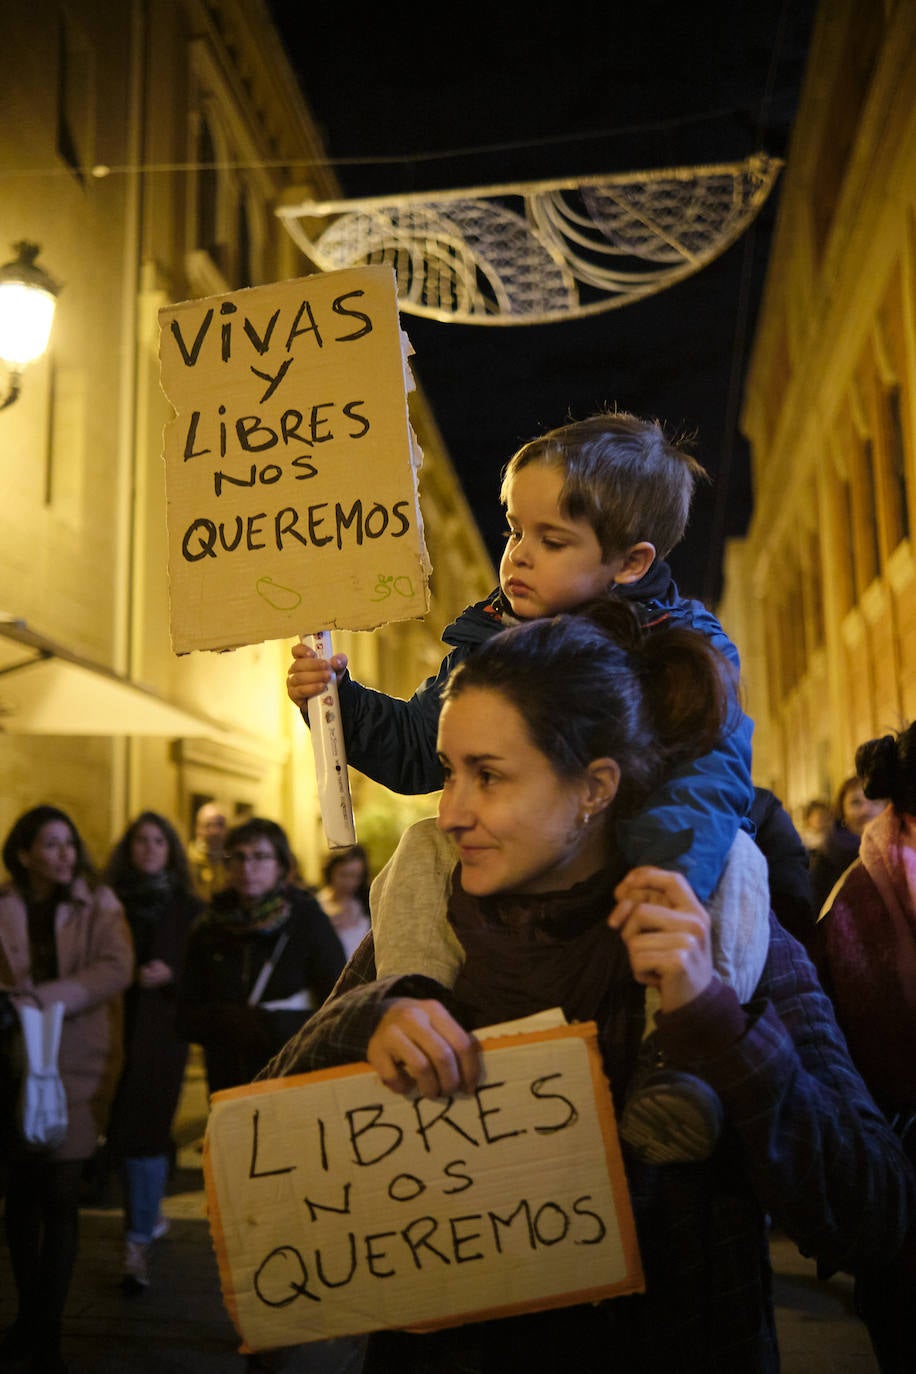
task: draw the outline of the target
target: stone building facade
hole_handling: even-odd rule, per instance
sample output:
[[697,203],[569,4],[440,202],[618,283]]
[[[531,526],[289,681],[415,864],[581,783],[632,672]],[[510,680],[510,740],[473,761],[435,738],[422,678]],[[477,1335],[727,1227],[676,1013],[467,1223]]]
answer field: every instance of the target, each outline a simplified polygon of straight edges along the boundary
[[914,556],[916,477],[916,7],[904,0],[824,0],[814,27],[804,87],[782,182],[780,209],[744,399],[742,425],[752,447],[754,512],[746,537],[727,549],[721,616],[741,649],[749,712],[756,719],[755,774],[757,782],[773,789],[794,813],[814,795],[830,796],[854,768],[854,751],[861,741],[892,730],[916,717],[916,562]]
[[[81,734],[78,720],[40,733],[22,735],[4,704],[4,675],[0,672],[0,832],[25,808],[47,800],[73,814],[100,861],[131,815],[148,806],[167,814],[185,835],[198,802],[218,798],[235,815],[262,813],[286,823],[307,877],[317,878],[323,845],[308,732],[284,693],[290,641],[273,641],[223,654],[174,655],[170,647],[162,429],[171,412],[158,384],[158,310],[168,303],[299,276],[312,271],[273,212],[289,186],[309,187],[318,199],[340,196],[321,141],[263,0],[38,0],[8,10],[0,59],[0,246],[26,238],[40,243],[42,264],[62,285],[50,350],[25,373],[22,395],[0,417],[0,630],[18,627],[90,665],[106,683],[138,684],[161,701],[221,725],[214,733],[132,735],[129,690],[107,734]],[[414,393],[411,418],[424,453],[419,496],[434,575],[427,619],[391,625],[372,635],[339,636],[358,676],[389,691],[409,691],[440,661],[440,630],[465,604],[491,588],[494,572],[427,403]],[[402,825],[431,809],[431,799],[398,799],[353,776],[358,829],[362,809],[380,859]],[[24,661],[24,641],[0,632],[0,670]]]

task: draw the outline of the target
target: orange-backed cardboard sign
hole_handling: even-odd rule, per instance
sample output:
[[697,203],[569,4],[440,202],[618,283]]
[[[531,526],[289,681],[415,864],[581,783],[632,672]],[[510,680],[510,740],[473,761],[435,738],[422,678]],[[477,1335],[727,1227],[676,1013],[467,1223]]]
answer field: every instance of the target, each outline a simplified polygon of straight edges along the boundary
[[160,311],[160,384],[176,413],[164,431],[172,643],[174,651],[216,650],[329,629],[371,629],[391,621],[423,616],[428,608],[428,563],[418,502],[417,475],[421,455],[408,418],[409,344],[400,329],[395,279],[390,266],[371,266],[307,277],[181,303]]
[[609,1090],[602,1068],[594,1023],[483,1041],[484,1077],[474,1094],[431,1100],[396,1096],[365,1063],[215,1093],[205,1139],[204,1166],[210,1223],[219,1265],[224,1301],[246,1349],[257,1350],[391,1328],[429,1328],[608,1298],[644,1288],[640,1260]]

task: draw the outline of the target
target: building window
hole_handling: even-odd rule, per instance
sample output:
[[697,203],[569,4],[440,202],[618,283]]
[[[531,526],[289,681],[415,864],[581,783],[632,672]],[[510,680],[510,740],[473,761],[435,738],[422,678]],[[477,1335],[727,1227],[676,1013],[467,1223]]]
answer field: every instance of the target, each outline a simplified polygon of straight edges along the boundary
[[860,439],[858,457],[860,502],[859,507],[860,518],[859,525],[861,545],[862,579],[861,591],[879,574],[882,565],[877,518],[875,457],[874,444],[869,437]]
[[899,386],[895,385],[884,392],[887,420],[888,464],[892,488],[892,498],[890,516],[896,527],[892,526],[893,547],[910,536],[909,500],[907,474],[907,458],[903,424],[901,391]]
[[[807,605],[806,625],[810,639],[811,651],[816,650],[823,646],[825,639],[825,625],[820,538],[816,530],[809,534],[808,543],[806,576],[804,585]],[[812,493],[810,509],[814,509]]]
[[852,489],[849,479],[845,474],[841,474],[838,483],[839,516],[841,547],[838,551],[841,557],[846,559],[846,574],[843,579],[844,592],[843,611],[847,611],[859,601],[863,588],[863,584],[856,552]]

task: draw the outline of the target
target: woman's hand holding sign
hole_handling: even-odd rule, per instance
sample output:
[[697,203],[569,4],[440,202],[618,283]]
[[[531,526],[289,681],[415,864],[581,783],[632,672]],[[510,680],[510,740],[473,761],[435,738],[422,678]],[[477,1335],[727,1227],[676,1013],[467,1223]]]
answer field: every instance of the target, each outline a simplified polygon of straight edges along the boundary
[[658,988],[662,1011],[673,1011],[692,1001],[704,991],[714,976],[710,934],[710,918],[681,874],[652,867],[640,867],[629,872],[615,890],[617,904],[608,919],[609,927],[619,930],[627,948],[634,977],[641,983]]
[[420,1096],[430,1098],[450,1095],[457,1091],[472,1092],[478,1084],[481,1064],[478,1041],[462,1028],[438,1001],[399,998],[392,1000],[369,1042],[367,1060],[387,1087],[397,1093],[404,1094],[416,1089]]

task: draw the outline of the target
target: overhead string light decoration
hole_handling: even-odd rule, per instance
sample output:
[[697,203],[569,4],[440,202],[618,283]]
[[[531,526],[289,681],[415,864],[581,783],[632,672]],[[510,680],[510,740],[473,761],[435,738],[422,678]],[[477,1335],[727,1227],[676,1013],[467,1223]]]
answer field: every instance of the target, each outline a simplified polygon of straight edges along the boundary
[[339,201],[300,201],[278,207],[277,213],[298,245],[321,271],[388,262],[395,271],[401,308],[406,312],[444,322],[501,326],[541,324],[584,317],[626,305],[656,293],[699,271],[728,248],[753,220],[768,196],[783,162],[760,153],[738,163],[685,167]]

